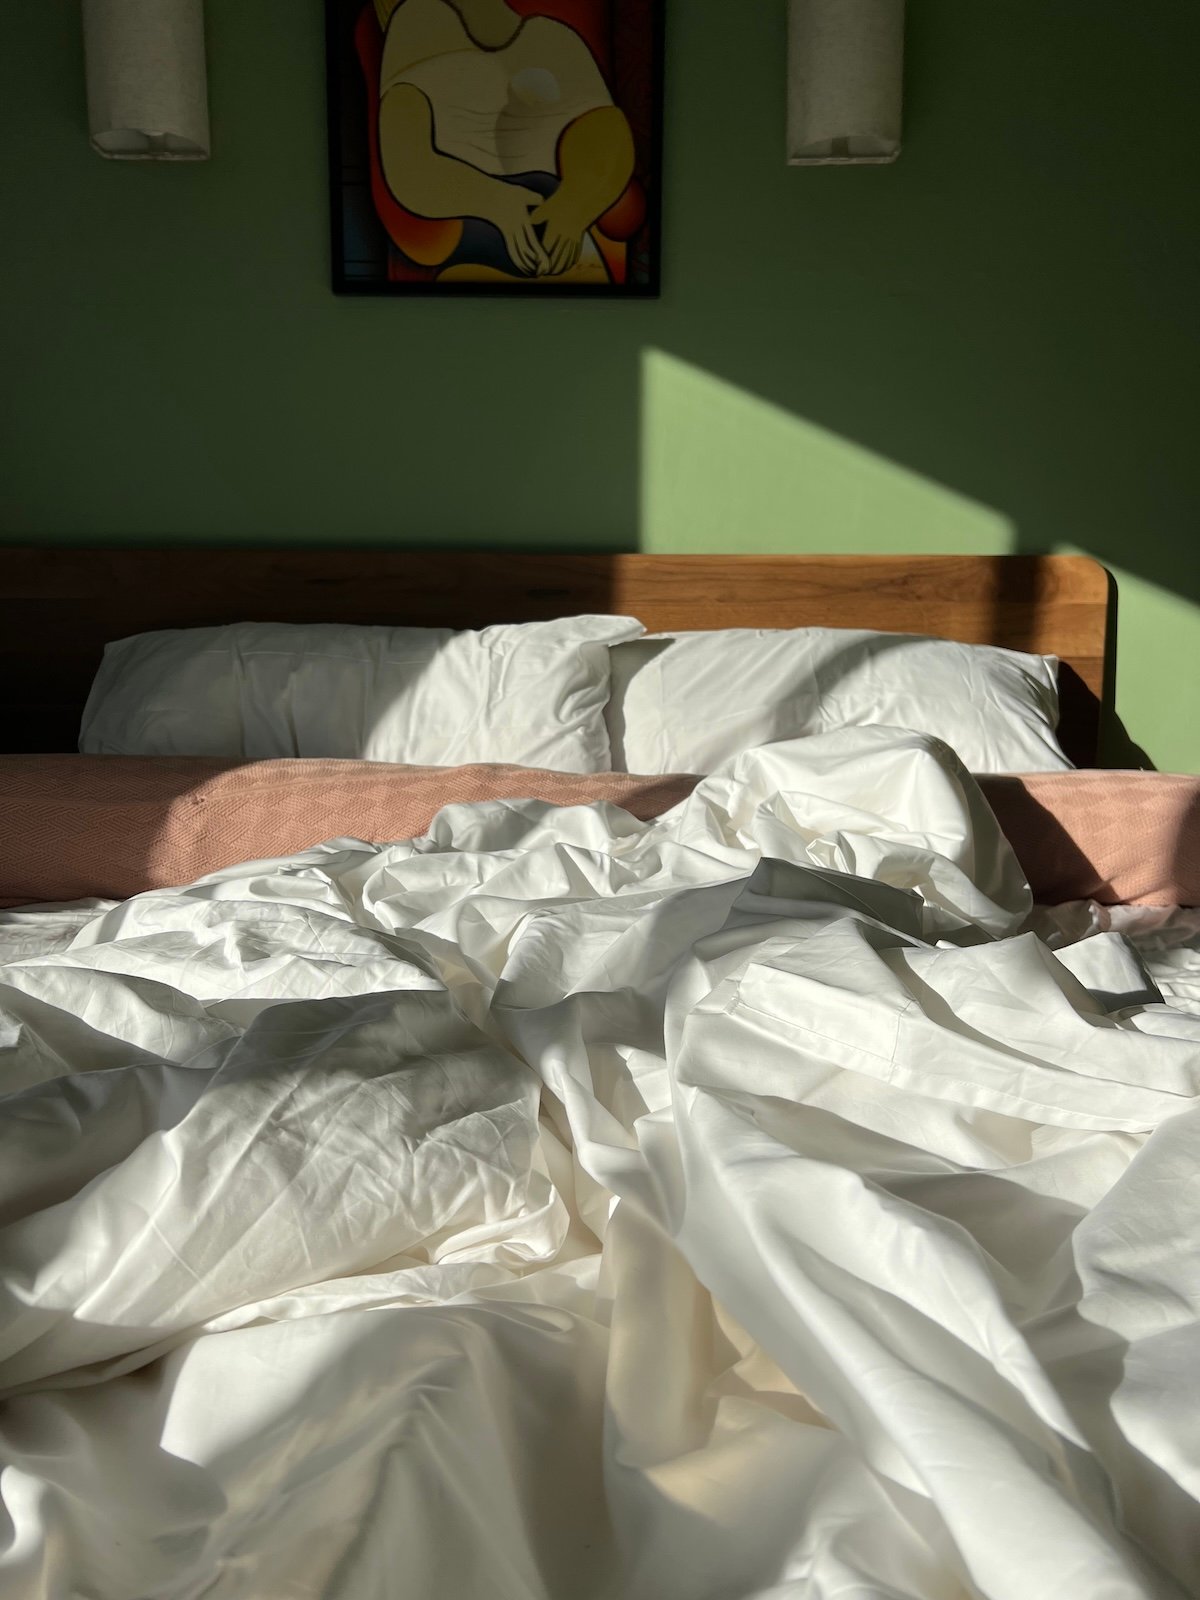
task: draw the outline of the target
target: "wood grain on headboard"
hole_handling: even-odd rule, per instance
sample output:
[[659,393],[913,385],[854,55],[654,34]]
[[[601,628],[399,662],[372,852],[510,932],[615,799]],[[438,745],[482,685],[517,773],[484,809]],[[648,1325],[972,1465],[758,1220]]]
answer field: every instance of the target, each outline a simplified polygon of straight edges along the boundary
[[744,627],[854,627],[929,635],[1059,656],[1064,663],[1062,743],[1078,764],[1094,764],[1108,657],[1111,579],[1094,560],[1071,556],[818,556],[577,554],[359,549],[100,548],[0,547],[0,748],[7,751],[73,750],[87,691],[106,642],[142,631],[253,620],[471,627],[589,612],[633,614],[651,631]]

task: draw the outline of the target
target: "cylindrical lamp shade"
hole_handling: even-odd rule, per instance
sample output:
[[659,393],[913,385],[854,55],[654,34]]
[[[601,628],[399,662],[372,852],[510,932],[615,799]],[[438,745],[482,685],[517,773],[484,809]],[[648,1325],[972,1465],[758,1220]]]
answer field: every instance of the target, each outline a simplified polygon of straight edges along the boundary
[[102,156],[117,159],[201,160],[210,153],[204,34],[203,0],[82,0],[91,146]]
[[789,0],[787,161],[792,165],[890,162],[899,154],[901,133],[904,0]]

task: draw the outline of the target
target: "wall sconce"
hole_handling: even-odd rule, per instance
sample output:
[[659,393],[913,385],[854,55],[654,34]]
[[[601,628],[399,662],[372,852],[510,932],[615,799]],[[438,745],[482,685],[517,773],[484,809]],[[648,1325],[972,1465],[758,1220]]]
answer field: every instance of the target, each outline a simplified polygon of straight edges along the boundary
[[210,150],[204,35],[203,0],[82,0],[89,121],[92,148],[107,158],[127,160],[207,160]]
[[895,160],[900,151],[902,92],[904,0],[789,0],[787,157],[790,165],[886,163]]

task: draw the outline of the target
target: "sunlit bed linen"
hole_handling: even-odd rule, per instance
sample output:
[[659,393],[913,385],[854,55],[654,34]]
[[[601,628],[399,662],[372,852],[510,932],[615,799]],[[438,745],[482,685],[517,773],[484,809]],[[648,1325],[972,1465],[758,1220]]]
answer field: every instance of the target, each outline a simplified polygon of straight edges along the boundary
[[[1054,949],[1100,933],[1117,932],[1127,939],[1166,1001],[1178,1008],[1200,1013],[1200,908],[1100,905],[1095,902],[1077,901],[1053,907],[1035,907],[1025,925]],[[62,906],[35,906],[0,911],[0,966],[66,949],[84,926],[118,902],[93,899]]]
[[493,1596],[564,1600],[995,1596],[1021,1600],[1182,1595],[1200,1570],[1200,1427],[1193,1404],[1200,1259],[1193,1186],[1200,1143],[1200,1019],[1164,1004],[1126,940],[1104,931],[1054,952],[1025,927],[1034,911],[1022,875],[979,791],[940,746],[859,729],[747,754],[655,823],[603,806],[551,809],[535,802],[449,808],[424,839],[376,848],[345,840],[136,898],[82,924],[68,946],[12,963],[0,974],[6,1098],[0,1104],[0,1481],[0,1593],[140,1597]]
[[1165,1000],[1174,1007],[1200,1014],[1200,907],[1108,906],[1086,901],[1076,901],[1053,907],[1035,907],[1027,925],[1054,950],[1098,934],[1115,933],[1127,939]]
[[[1116,932],[1126,938],[1165,999],[1180,1009],[1200,1012],[1200,907],[1108,906],[1091,901],[1074,901],[1051,907],[1035,906],[1025,924],[1053,949],[1102,933]],[[43,905],[0,910],[0,965],[66,949],[84,926],[119,903],[111,900],[89,899],[66,905]]]

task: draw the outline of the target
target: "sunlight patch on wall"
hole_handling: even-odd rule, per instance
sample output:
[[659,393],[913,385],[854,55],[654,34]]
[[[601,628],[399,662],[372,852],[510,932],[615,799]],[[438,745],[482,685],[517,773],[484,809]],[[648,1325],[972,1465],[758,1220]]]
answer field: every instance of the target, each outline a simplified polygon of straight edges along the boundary
[[998,554],[1011,550],[1014,530],[1009,518],[660,350],[643,353],[641,391],[640,546],[649,552],[905,552]]

